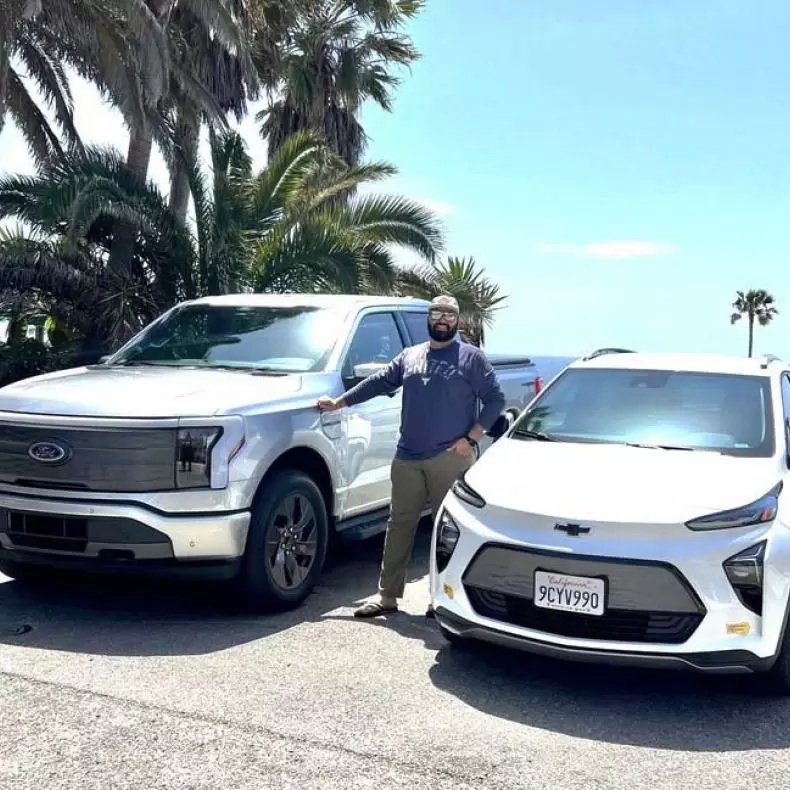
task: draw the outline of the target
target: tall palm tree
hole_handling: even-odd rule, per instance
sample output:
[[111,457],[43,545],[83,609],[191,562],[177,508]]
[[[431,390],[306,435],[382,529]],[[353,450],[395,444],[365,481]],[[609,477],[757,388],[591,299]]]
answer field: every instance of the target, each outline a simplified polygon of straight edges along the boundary
[[501,308],[507,297],[501,293],[499,287],[484,275],[483,269],[478,269],[475,258],[459,258],[450,256],[445,263],[434,263],[420,268],[404,270],[399,277],[399,290],[401,294],[430,299],[442,294],[450,294],[458,300],[461,316],[461,329],[466,339],[475,345],[482,346],[485,341],[485,330],[493,324],[496,311]]
[[173,108],[174,156],[171,165],[171,182],[170,203],[175,216],[183,223],[186,217],[190,192],[190,173],[198,164],[198,141],[203,124],[223,128],[225,116],[232,115],[238,122],[246,115],[248,99],[257,99],[259,82],[249,48],[249,36],[254,19],[245,0],[225,0],[217,7],[226,11],[221,21],[226,29],[221,36],[206,24],[207,20],[197,15],[191,5],[177,5],[170,21],[172,35],[178,42],[176,49],[182,70],[192,75],[200,89],[197,93],[180,79],[172,81],[171,89]]
[[[123,86],[124,104],[133,109],[135,92],[139,87],[128,63],[130,47],[138,43],[125,20],[135,18],[135,0],[125,5],[119,0],[0,0],[0,131],[8,112],[27,141],[33,157],[38,165],[64,154],[61,137],[69,148],[80,146],[80,139],[74,126],[72,97],[64,66],[70,64],[93,79],[102,74],[113,75],[113,80]],[[158,38],[145,26],[145,20],[140,20],[139,28],[147,43],[143,47],[146,67],[139,72],[155,92],[157,68],[161,71],[161,52],[157,47]],[[37,93],[53,111],[56,123],[54,128],[26,84],[24,76],[28,77]]]
[[391,68],[410,65],[419,58],[411,40],[398,29],[423,7],[423,0],[314,0],[298,7],[291,29],[273,55],[268,51],[269,59],[274,57],[279,65],[271,91],[274,99],[257,116],[271,156],[293,132],[313,129],[324,135],[334,152],[352,166],[360,162],[366,146],[366,136],[357,116],[363,103],[370,99],[387,111],[392,108],[392,92],[399,83]]
[[747,317],[748,327],[748,356],[751,357],[753,353],[753,340],[755,319],[760,326],[767,326],[779,312],[775,305],[775,298],[770,293],[763,289],[745,291],[737,291],[735,300],[731,306],[733,310],[730,320],[733,325],[743,317]]

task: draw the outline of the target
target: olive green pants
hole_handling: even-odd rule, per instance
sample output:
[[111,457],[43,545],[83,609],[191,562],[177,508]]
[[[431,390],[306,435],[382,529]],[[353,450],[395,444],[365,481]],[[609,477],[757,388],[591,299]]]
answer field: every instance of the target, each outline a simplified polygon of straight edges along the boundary
[[379,592],[382,598],[399,598],[403,596],[407,569],[412,553],[414,541],[421,514],[429,502],[435,516],[446,494],[456,479],[476,461],[475,454],[465,457],[454,451],[446,451],[429,459],[417,461],[394,459],[391,468],[391,505],[385,540],[379,583]]

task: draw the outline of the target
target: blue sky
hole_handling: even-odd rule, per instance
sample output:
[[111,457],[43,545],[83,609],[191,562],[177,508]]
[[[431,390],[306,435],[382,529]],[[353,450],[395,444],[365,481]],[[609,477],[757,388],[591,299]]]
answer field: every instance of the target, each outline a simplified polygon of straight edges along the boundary
[[[772,327],[757,330],[756,351],[790,355],[790,55],[790,7],[779,0],[485,0],[428,0],[426,11],[409,27],[422,56],[398,91],[393,114],[367,107],[362,118],[371,139],[368,157],[392,161],[401,171],[386,189],[421,199],[442,213],[451,255],[474,256],[509,297],[489,336],[488,349],[535,354],[576,354],[601,345],[623,345],[639,349],[746,352],[746,326],[729,324],[729,307],[737,289],[766,288],[775,294],[781,312]],[[126,147],[126,136],[119,119],[84,85],[77,86],[77,124],[87,139]],[[32,169],[19,135],[10,127],[0,137],[0,171]],[[262,164],[265,151],[252,118],[242,126],[256,160]],[[151,177],[165,185],[167,174],[157,157]]]
[[400,168],[403,186],[453,209],[444,215],[452,255],[473,255],[510,297],[489,338],[491,350],[573,354],[604,344],[659,350],[692,350],[746,353],[746,327],[729,325],[729,307],[736,289],[767,288],[775,294],[781,313],[772,327],[757,331],[756,351],[790,355],[790,56],[787,44],[790,7],[775,0],[464,0],[431,0],[411,30],[423,57],[399,91],[393,115],[368,110],[363,118],[372,139],[370,156],[388,158]]

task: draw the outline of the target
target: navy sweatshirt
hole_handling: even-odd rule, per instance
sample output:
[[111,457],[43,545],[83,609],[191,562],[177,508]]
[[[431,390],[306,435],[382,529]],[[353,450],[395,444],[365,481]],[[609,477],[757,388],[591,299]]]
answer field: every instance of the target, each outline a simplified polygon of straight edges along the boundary
[[[345,394],[345,401],[350,407],[403,387],[400,437],[396,457],[408,460],[424,460],[445,451],[478,424],[488,431],[504,409],[505,399],[493,368],[483,352],[475,346],[467,343],[454,343],[442,348],[434,349],[426,342],[405,349],[381,371],[361,382]],[[483,409],[477,413],[480,401]]]

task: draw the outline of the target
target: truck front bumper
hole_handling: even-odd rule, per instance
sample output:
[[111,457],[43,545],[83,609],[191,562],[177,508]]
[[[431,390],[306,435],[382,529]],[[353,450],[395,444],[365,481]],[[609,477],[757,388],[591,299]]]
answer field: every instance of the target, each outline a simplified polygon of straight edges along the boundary
[[244,553],[251,514],[247,511],[227,513],[178,515],[168,514],[131,503],[105,503],[0,494],[0,562],[108,572],[229,577],[234,575]]

